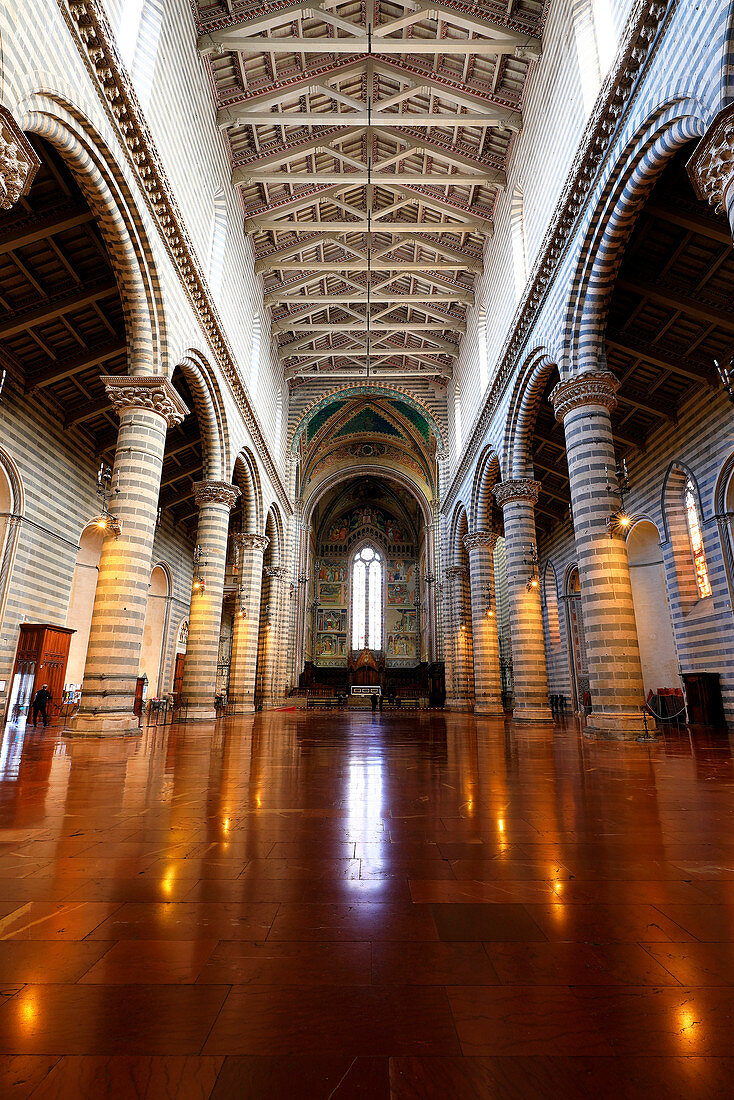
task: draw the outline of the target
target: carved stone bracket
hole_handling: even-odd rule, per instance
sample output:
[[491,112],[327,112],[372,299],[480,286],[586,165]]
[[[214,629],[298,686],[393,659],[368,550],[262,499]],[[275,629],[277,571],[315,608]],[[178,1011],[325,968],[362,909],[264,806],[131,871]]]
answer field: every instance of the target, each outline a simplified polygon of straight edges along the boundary
[[535,505],[539,497],[540,483],[531,479],[513,479],[502,482],[494,488],[495,500],[500,508],[504,508],[507,504],[519,501]]
[[167,377],[150,375],[123,375],[121,376],[102,376],[101,380],[118,415],[127,409],[134,408],[156,412],[164,418],[170,428],[181,423],[190,412]]
[[264,553],[268,546],[270,541],[267,536],[254,533],[239,533],[234,536],[235,545],[240,549],[257,550]]
[[499,537],[499,534],[495,532],[479,531],[473,531],[464,536],[463,541],[464,546],[469,553],[478,549],[486,549],[493,552]]
[[574,409],[590,405],[602,405],[612,412],[617,404],[616,393],[620,385],[619,380],[609,371],[588,371],[559,382],[551,392],[549,399],[554,409],[556,419],[562,423],[566,415]]
[[731,103],[718,113],[687,164],[687,170],[697,196],[703,201],[707,201],[720,213],[728,213],[728,208],[732,203],[732,198],[726,195],[734,180],[734,103]]
[[0,209],[9,210],[24,195],[28,193],[41,162],[34,149],[8,109],[0,105]]
[[287,568],[280,566],[265,566],[263,570],[265,575],[276,580],[281,580],[287,575]]
[[238,487],[224,481],[202,481],[194,484],[194,496],[197,507],[212,503],[225,505],[231,511],[242,493]]

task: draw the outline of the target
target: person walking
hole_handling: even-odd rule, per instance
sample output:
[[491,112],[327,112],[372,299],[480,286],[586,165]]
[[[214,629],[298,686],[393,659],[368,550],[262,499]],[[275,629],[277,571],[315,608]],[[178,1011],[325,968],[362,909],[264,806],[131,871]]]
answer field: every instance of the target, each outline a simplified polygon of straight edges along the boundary
[[33,728],[37,728],[37,722],[39,711],[43,719],[44,729],[48,724],[48,719],[47,708],[52,697],[47,684],[44,684],[36,693],[32,703]]

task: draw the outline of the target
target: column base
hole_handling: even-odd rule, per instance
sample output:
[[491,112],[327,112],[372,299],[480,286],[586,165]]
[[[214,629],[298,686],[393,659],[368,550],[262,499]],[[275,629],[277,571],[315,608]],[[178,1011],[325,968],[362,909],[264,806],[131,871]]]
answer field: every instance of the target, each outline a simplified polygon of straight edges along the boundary
[[90,737],[114,737],[136,735],[140,733],[140,727],[138,718],[134,713],[114,714],[88,714],[78,713],[69,719],[68,725],[63,729],[62,733],[67,736]]
[[553,723],[553,718],[549,706],[515,706],[512,713],[513,720],[527,722],[544,722]]
[[474,711],[475,715],[479,715],[485,717],[504,717],[504,709],[501,702],[487,701],[481,701],[474,705]]
[[205,704],[201,705],[191,705],[187,707],[185,721],[212,721],[216,720],[217,716],[214,706]]
[[447,698],[444,703],[444,709],[454,711],[472,713],[474,708],[473,704],[466,699],[458,698]]
[[[594,735],[605,739],[622,740],[635,740],[639,737],[645,737],[645,720],[641,711],[636,710],[627,713],[607,714],[592,711],[586,721],[584,731],[585,735]],[[648,724],[648,735],[657,736],[653,719]]]
[[255,709],[254,702],[244,702],[242,703],[237,702],[230,704],[230,714],[238,715],[243,714],[255,714]]

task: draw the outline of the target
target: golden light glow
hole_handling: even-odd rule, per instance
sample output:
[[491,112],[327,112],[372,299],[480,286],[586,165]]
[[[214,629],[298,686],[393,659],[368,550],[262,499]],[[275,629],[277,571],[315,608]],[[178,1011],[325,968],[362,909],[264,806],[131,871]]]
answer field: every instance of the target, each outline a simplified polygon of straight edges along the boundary
[[161,881],[161,889],[165,894],[170,896],[171,892],[172,892],[175,880],[175,868],[169,868]]
[[504,832],[504,823],[503,819],[498,819],[497,825],[498,827],[499,832]]
[[26,996],[20,1000],[19,1009],[20,1019],[23,1026],[29,1028],[36,1022],[38,1011],[38,1007],[35,998],[31,996]]
[[223,829],[225,833],[229,831],[230,826],[230,822],[229,818],[225,818],[223,821]]
[[102,530],[106,529],[106,520],[103,518],[101,518],[96,521],[96,526]]
[[697,1041],[700,1034],[699,1027],[702,1021],[695,1016],[693,1012],[685,1006],[681,1006],[678,1012],[678,1036],[687,1049]]
[[630,518],[626,514],[622,514],[619,518],[618,522],[621,527],[625,528],[630,525]]
[[563,883],[559,881],[555,881],[553,884],[553,888],[556,893],[560,893],[563,888]]

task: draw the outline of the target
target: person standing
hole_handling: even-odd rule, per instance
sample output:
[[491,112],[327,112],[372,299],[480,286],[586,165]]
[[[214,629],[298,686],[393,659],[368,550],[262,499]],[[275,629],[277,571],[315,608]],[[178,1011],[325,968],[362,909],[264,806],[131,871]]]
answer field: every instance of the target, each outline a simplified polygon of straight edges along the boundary
[[377,694],[372,692],[371,697],[371,703],[372,713],[374,714],[376,710],[377,704]]
[[47,708],[52,697],[47,684],[44,684],[36,693],[32,703],[33,728],[37,728],[37,722],[39,711],[43,719],[44,729],[48,724],[48,719]]

